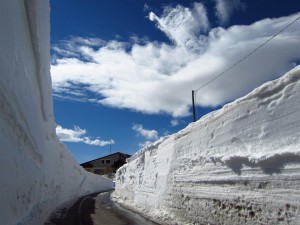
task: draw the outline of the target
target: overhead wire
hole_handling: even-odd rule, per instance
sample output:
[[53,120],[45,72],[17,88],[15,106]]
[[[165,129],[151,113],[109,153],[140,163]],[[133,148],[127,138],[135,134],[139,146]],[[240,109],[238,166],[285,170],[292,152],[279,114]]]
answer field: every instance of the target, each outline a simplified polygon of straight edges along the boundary
[[203,88],[214,81],[215,80],[223,75],[232,69],[243,61],[247,58],[253,54],[268,43],[277,36],[293,24],[298,20],[300,19],[300,16],[298,16],[298,17],[282,29],[266,41],[262,44],[260,45],[255,49],[249,53],[241,59],[225,70],[207,82],[195,90],[194,89],[195,96],[197,92],[197,91]]

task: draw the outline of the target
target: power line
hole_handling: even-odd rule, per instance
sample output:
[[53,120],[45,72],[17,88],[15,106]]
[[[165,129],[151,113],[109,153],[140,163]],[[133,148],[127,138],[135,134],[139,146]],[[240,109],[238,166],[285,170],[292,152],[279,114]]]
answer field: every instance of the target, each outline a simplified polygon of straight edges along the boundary
[[300,19],[300,16],[298,17],[282,29],[266,41],[244,57],[228,68],[210,80],[204,84],[194,91],[195,95],[197,91],[206,86],[212,82],[226,73],[239,64],[251,55],[253,54],[268,43],[269,42],[281,33],[293,24],[298,20]]

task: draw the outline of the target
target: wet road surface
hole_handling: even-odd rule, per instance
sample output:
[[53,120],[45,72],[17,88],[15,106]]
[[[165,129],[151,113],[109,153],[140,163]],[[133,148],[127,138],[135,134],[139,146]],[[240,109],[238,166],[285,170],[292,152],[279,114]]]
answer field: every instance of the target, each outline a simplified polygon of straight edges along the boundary
[[158,224],[144,218],[138,214],[132,212],[123,208],[110,200],[110,195],[112,191],[109,192],[97,193],[85,196],[81,198],[70,206],[66,207],[62,207],[59,211],[53,213],[45,225],[156,225]]

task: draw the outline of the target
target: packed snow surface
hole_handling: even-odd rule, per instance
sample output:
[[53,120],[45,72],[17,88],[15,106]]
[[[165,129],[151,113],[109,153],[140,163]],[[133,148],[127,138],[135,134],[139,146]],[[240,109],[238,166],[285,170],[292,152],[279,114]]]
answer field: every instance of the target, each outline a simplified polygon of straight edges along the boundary
[[1,29],[0,42],[0,129],[0,172],[1,176],[0,183],[0,225],[29,224],[36,225],[43,224],[51,212],[61,203],[88,193],[112,189],[112,180],[88,173],[74,161],[66,148],[58,141],[55,131],[55,124],[53,115],[50,74],[50,43],[49,0],[5,0],[0,2],[0,25]]
[[114,200],[131,209],[137,211],[162,224],[300,224],[300,103],[300,65],[279,79],[266,83],[246,96],[226,105],[221,109],[209,114],[177,133],[162,139],[138,152],[129,159],[127,164],[117,171],[116,182],[116,189],[113,196]]

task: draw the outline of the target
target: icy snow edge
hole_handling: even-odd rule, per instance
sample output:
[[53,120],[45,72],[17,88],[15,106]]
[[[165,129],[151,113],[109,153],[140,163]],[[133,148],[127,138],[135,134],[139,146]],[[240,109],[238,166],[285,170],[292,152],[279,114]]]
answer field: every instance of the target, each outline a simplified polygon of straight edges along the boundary
[[[294,68],[282,76],[282,77],[272,81],[269,81],[258,87],[248,94],[232,102],[225,105],[220,109],[207,114],[197,121],[189,124],[186,128],[172,135],[165,136],[141,149],[128,159],[127,162],[131,162],[146,152],[160,147],[158,146],[171,136],[173,136],[177,140],[191,132],[194,129],[201,129],[202,125],[209,126],[210,121],[216,120],[223,117],[227,117],[233,109],[250,103],[256,106],[255,108],[244,110],[237,113],[231,122],[234,123],[246,119],[260,109],[266,106],[266,115],[272,113],[279,104],[287,98],[290,98],[293,93],[293,89],[297,88],[300,78],[300,65]],[[225,155],[221,154],[217,155],[206,154],[207,158],[226,163],[229,160],[235,157],[248,157],[250,163],[258,163],[261,161],[266,160],[272,157],[278,157],[281,155],[288,155],[293,154],[300,155],[300,148],[289,148],[290,144],[296,144],[299,139],[299,135],[294,136],[296,137],[289,139],[290,143],[285,141],[285,145],[275,146],[273,149],[266,152],[260,151],[254,151],[248,150],[247,153],[239,151],[238,152],[228,151]],[[270,137],[270,133],[267,135],[261,132],[261,137],[264,137],[264,141],[274,141]],[[295,110],[296,106],[289,106],[293,108],[285,110]],[[232,136],[231,143],[235,142],[235,138]],[[274,129],[273,133],[279,131]],[[235,154],[227,154],[230,152]],[[295,126],[290,133],[295,129]],[[265,130],[265,127],[261,128]],[[211,135],[215,135],[212,132]]]

